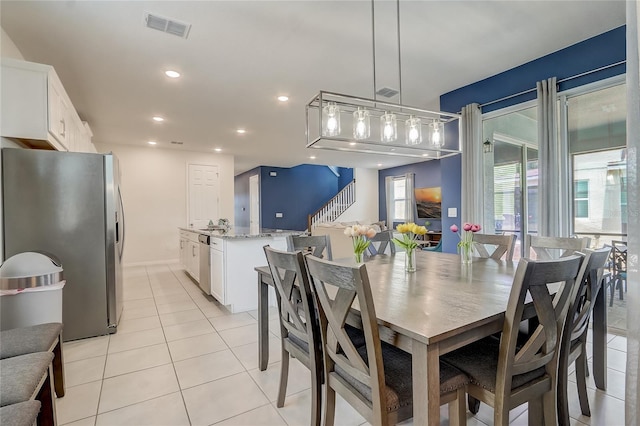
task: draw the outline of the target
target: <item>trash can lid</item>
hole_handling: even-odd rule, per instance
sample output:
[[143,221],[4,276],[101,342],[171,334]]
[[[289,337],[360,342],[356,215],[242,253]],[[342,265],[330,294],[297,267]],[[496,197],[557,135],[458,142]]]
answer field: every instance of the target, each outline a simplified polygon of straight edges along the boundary
[[63,274],[63,269],[57,260],[44,254],[35,252],[24,252],[15,255],[6,260],[0,267],[0,289],[6,290],[30,288],[51,285],[58,283],[64,279]]

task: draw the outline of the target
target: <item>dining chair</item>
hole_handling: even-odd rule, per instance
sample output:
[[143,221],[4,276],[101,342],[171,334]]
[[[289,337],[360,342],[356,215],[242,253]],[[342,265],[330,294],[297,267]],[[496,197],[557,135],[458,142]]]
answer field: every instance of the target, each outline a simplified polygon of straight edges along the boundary
[[588,237],[579,238],[567,237],[553,237],[539,236],[527,234],[525,237],[525,257],[530,257],[532,249],[538,260],[548,260],[560,257],[566,257],[571,255],[576,251],[581,252],[588,247],[590,240]]
[[[339,394],[373,425],[391,425],[412,417],[413,411],[412,378],[412,362],[411,355],[394,346],[380,340],[376,314],[365,264],[347,266],[306,255],[305,259],[316,299],[322,340],[325,384],[324,389],[324,425],[333,426],[335,418],[335,392]],[[440,403],[449,403],[450,418],[452,422],[466,423],[464,399],[464,387],[469,379],[454,367],[442,364],[440,368]],[[345,332],[343,326],[355,299],[358,303],[365,340],[365,346],[357,347]]]
[[289,235],[286,237],[287,245],[287,251],[294,252],[292,251],[300,250],[304,253],[310,253],[314,256],[327,259],[332,261],[331,244],[329,235],[310,236],[298,235]]
[[[468,394],[494,408],[494,425],[508,425],[510,410],[528,401],[529,422],[535,424],[543,422],[546,426],[557,425],[556,391],[561,334],[578,273],[583,259],[583,255],[573,255],[561,259],[546,261],[535,261],[528,259],[521,259],[518,264],[506,310],[503,330],[500,339],[490,336],[442,356],[443,360],[468,374],[471,382],[465,387]],[[526,312],[536,313],[539,323],[537,328],[525,342],[518,342],[520,322]],[[562,282],[553,297],[546,284]],[[529,295],[534,303],[525,304],[525,298]]]
[[[497,235],[473,233],[473,246],[479,257],[486,258],[490,258],[499,260],[505,255],[505,260],[509,261],[513,260],[514,249],[516,241],[516,235]],[[493,250],[490,254],[489,250]]]
[[627,283],[627,243],[620,241],[612,241],[611,261],[612,267],[612,274],[610,284],[610,306],[612,306],[616,288],[619,290],[619,296],[620,300],[624,300],[624,292],[626,291]]
[[[378,254],[384,254],[388,247],[389,249],[389,254],[396,254],[396,249],[395,245],[392,240],[393,238],[393,230],[386,230],[377,233],[374,237],[367,239],[371,242],[367,248],[366,255],[369,256],[374,256]],[[375,247],[374,243],[379,243],[378,248]]]
[[558,420],[560,425],[570,425],[567,393],[568,379],[568,368],[571,363],[576,362],[576,378],[578,393],[582,415],[591,416],[587,394],[586,380],[587,372],[587,357],[586,344],[588,327],[596,296],[602,287],[604,268],[610,253],[611,248],[604,248],[597,250],[585,250],[586,254],[577,279],[575,295],[571,296],[569,308],[562,335],[558,373]]
[[440,239],[435,247],[423,247],[422,250],[425,251],[442,252],[442,239]]
[[295,357],[310,370],[312,399],[311,404],[311,424],[320,425],[321,417],[321,402],[322,370],[319,327],[308,277],[302,251],[288,252],[276,250],[268,246],[264,246],[264,250],[272,277],[275,289],[279,315],[282,355],[281,360],[280,381],[277,399],[277,407],[283,407],[287,388],[290,355]]

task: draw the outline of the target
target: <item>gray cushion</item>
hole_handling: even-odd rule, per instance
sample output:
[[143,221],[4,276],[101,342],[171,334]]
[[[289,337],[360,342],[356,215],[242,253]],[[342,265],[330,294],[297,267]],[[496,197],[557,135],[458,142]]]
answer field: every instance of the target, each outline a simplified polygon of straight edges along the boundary
[[[385,377],[387,410],[391,412],[412,405],[412,358],[410,354],[384,342],[381,343]],[[468,382],[468,378],[461,372],[452,366],[440,363],[440,393],[444,394],[462,387]],[[337,365],[334,371],[349,383],[369,401],[373,400],[370,387],[352,377]],[[365,346],[359,348],[358,352],[368,366],[367,350]]]
[[4,406],[29,400],[33,394],[44,375],[46,374],[54,356],[52,352],[39,352],[0,360],[0,406]]
[[62,323],[47,323],[32,326],[7,330],[0,332],[0,359],[7,358],[37,352],[45,352],[49,351],[62,331]]
[[33,426],[40,410],[40,401],[32,400],[5,406],[0,408],[0,423],[4,426]]
[[[468,374],[471,382],[479,386],[492,392],[495,392],[499,349],[500,341],[492,336],[473,343],[450,353],[442,356],[441,360],[459,369]],[[515,389],[535,379],[545,375],[545,369],[543,367],[524,374],[513,376],[512,381],[512,389]]]

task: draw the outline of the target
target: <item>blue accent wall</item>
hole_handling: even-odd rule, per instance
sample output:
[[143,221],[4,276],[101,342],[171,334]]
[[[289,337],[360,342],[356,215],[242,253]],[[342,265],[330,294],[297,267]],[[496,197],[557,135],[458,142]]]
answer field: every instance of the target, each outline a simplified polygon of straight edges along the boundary
[[354,172],[353,168],[344,168],[340,167],[338,169],[340,173],[340,175],[338,179],[338,191],[342,190],[343,188],[353,180],[354,176]]
[[[417,188],[442,186],[441,177],[441,162],[436,160],[411,164],[382,170],[379,171],[379,216],[380,220],[387,220],[385,178],[389,176],[396,176],[403,175],[407,173],[415,173],[415,187]],[[430,223],[428,230],[437,231],[441,230],[441,220],[435,219],[427,219]],[[420,225],[424,225],[425,219],[420,219],[416,218],[416,223]],[[445,188],[443,186],[443,209],[444,207]]]
[[[303,230],[307,229],[307,215],[313,213],[334,196],[341,188],[342,180],[349,179],[344,185],[353,179],[353,169],[341,168],[339,178],[327,166],[305,165],[288,168],[262,166],[239,175],[235,177],[235,226],[249,226],[249,178],[256,174],[260,174],[260,205],[261,227],[274,229]],[[276,213],[282,213],[283,218],[275,218]],[[275,172],[276,176],[271,176],[271,172]]]

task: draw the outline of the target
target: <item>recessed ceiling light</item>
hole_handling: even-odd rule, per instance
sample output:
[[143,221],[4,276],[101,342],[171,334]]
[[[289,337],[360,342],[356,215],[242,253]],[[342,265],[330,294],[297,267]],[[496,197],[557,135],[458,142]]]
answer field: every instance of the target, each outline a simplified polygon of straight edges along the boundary
[[427,153],[422,154],[423,157],[426,157],[430,155]]
[[155,141],[148,141],[148,144],[152,145],[156,145],[158,143]]
[[178,72],[173,70],[168,70],[164,72],[167,77],[173,78],[177,78],[181,76],[182,75]]
[[311,156],[308,158],[312,159],[316,159],[316,156]]
[[215,148],[214,151],[219,152],[223,151],[222,150],[221,148]]
[[161,122],[165,119],[159,116],[155,116],[151,118],[153,119],[153,120],[157,122]]
[[285,102],[289,100],[289,97],[284,95],[281,95],[280,97],[279,95],[277,99],[281,102]]
[[382,166],[382,163],[378,163],[377,166],[380,167]]
[[238,129],[235,131],[239,134],[245,134],[246,132],[246,130],[244,129]]
[[356,145],[356,142],[350,142],[349,145],[354,146]]

